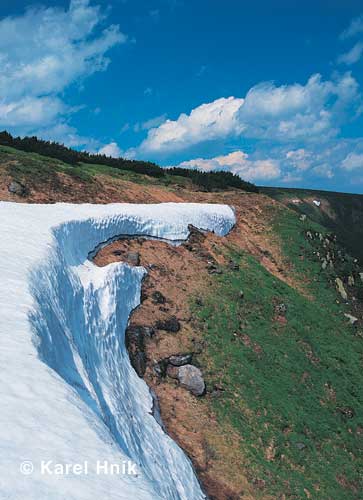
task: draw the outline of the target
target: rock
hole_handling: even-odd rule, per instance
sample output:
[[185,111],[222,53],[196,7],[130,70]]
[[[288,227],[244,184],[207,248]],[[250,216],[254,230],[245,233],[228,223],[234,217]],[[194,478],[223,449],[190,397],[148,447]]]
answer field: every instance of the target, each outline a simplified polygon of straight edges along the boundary
[[174,379],[178,379],[179,372],[179,368],[175,366],[171,365],[168,365],[166,370],[166,374],[170,377]]
[[155,325],[156,328],[160,330],[164,330],[169,332],[176,333],[180,330],[180,324],[179,322],[175,316],[172,316],[165,320],[158,320]]
[[235,262],[232,260],[230,260],[228,265],[229,269],[234,270],[239,270],[239,264]]
[[200,306],[200,307],[204,305],[204,303],[201,297],[197,297],[195,300],[196,305]]
[[348,296],[343,284],[342,280],[340,278],[336,278],[335,281],[337,290],[340,294],[344,301],[345,299],[345,302],[348,298]]
[[303,221],[303,223],[306,219],[308,217],[304,214],[303,213],[300,217],[300,221]]
[[355,282],[354,278],[353,276],[349,276],[348,279],[348,285],[350,286],[354,286]]
[[179,355],[174,355],[169,357],[169,363],[173,365],[173,366],[177,366],[177,367],[188,364],[191,362],[192,358],[192,354],[183,354]]
[[325,270],[328,264],[327,260],[324,259],[324,260],[321,267],[322,267],[323,270]]
[[130,359],[131,364],[139,376],[143,378],[146,368],[145,340],[145,337],[150,337],[154,334],[154,330],[150,327],[138,325],[132,325],[132,324],[127,327],[125,334],[125,341],[127,349],[129,353]]
[[196,396],[200,396],[204,394],[205,390],[205,385],[203,377],[201,372],[198,368],[191,364],[187,364],[178,368],[178,379],[180,384]]
[[144,376],[146,369],[146,356],[144,352],[139,351],[140,352],[130,355],[130,360],[133,367],[140,378]]
[[239,292],[239,297],[241,300],[244,299],[244,293],[241,289]]
[[125,257],[127,262],[131,265],[134,266],[139,266],[140,264],[140,256],[139,252],[128,252]]
[[19,196],[25,196],[27,191],[26,187],[22,184],[16,181],[12,181],[9,185],[8,187],[8,191]]
[[362,282],[363,282],[363,272],[360,272],[359,275]]
[[351,419],[355,416],[355,412],[353,408],[349,407],[338,407],[337,410],[345,419]]
[[344,316],[348,319],[350,324],[353,325],[358,322],[358,318],[357,318],[354,316],[350,314],[346,313],[344,313]]
[[114,254],[112,255],[118,256],[122,256],[123,254],[124,253],[120,250],[116,250],[112,252]]
[[307,447],[306,446],[305,444],[301,442],[296,442],[298,443],[295,443],[296,448],[300,449],[298,450],[302,450]]
[[275,312],[279,314],[278,315],[282,316],[286,316],[285,315],[287,311],[287,306],[283,303],[281,303],[275,306]]
[[154,291],[151,295],[152,301],[156,304],[165,304],[166,300],[165,296],[159,291]]
[[154,364],[153,367],[154,372],[158,377],[163,378],[166,376],[167,368],[167,360],[166,362],[165,358]]

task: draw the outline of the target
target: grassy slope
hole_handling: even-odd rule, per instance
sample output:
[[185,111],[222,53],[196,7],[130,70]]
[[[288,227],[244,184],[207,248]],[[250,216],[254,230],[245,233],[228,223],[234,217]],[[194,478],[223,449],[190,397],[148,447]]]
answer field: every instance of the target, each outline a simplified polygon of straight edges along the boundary
[[[251,479],[258,477],[266,486],[266,490],[280,498],[310,498],[322,500],[359,499],[363,490],[363,450],[362,339],[343,316],[344,307],[336,303],[336,292],[319,273],[320,265],[309,259],[301,260],[299,256],[305,252],[307,256],[312,250],[302,233],[301,223],[293,212],[281,211],[276,213],[274,231],[282,243],[288,261],[293,264],[297,279],[305,278],[304,287],[309,298],[272,276],[252,257],[236,249],[231,249],[231,257],[240,263],[240,271],[224,270],[223,274],[216,278],[216,287],[203,308],[194,307],[208,346],[200,359],[201,364],[208,367],[207,376],[209,386],[222,385],[224,390],[218,398],[211,399],[211,404],[218,417],[221,426],[232,425],[243,438],[243,454],[248,456]],[[282,303],[287,306],[286,325],[276,321],[274,305]],[[244,299],[240,298],[239,291],[244,291]],[[312,229],[322,230],[318,225]],[[355,414],[351,419],[350,409]]]
[[[205,371],[209,387],[216,383],[225,387],[219,397],[207,399],[228,434],[231,425],[243,437],[242,456],[247,457],[250,480],[259,478],[267,491],[280,498],[299,499],[358,499],[362,490],[362,437],[363,433],[362,372],[362,339],[343,317],[344,306],[336,303],[336,293],[320,270],[320,264],[311,258],[311,246],[302,233],[302,224],[293,211],[276,210],[274,227],[270,237],[280,240],[288,263],[292,263],[296,279],[307,292],[303,294],[281,282],[265,270],[254,258],[237,248],[230,248],[230,256],[240,263],[240,272],[225,268],[223,274],[215,277],[215,288],[202,307],[193,306],[207,345],[199,360]],[[0,167],[13,179],[41,190],[52,184],[62,192],[62,182],[58,174],[63,174],[98,187],[95,179],[99,176],[122,179],[139,184],[167,187],[176,184],[188,188],[192,185],[186,178],[156,179],[99,165],[85,165],[74,167],[53,159],[0,146]],[[359,225],[354,226],[356,215],[361,213],[360,197],[324,193],[337,215],[335,221],[305,202],[294,209],[309,214],[311,218],[339,230],[344,242],[359,252],[361,245]],[[268,194],[288,204],[289,198],[296,196],[296,190],[269,190]],[[287,304],[286,326],[275,320],[275,304]],[[349,419],[350,413],[343,409],[353,409],[354,416]],[[244,299],[240,300],[239,291],[244,290]],[[306,191],[303,196],[317,196]]]
[[[346,247],[355,256],[363,262],[363,195],[299,189],[285,188],[261,188],[264,193],[281,202],[299,213],[307,214],[309,218],[323,225],[338,234],[339,237]],[[317,199],[325,202],[325,207],[319,208],[311,203],[311,199]],[[291,200],[295,198],[302,200],[302,203],[294,204]]]

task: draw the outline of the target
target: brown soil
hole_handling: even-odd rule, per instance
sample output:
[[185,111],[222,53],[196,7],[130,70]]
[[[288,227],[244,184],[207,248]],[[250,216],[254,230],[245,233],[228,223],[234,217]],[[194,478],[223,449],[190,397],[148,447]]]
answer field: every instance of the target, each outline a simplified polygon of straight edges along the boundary
[[[180,386],[176,380],[170,376],[160,377],[154,369],[157,364],[175,354],[197,353],[203,350],[203,337],[195,326],[189,307],[189,301],[191,297],[203,298],[213,284],[211,274],[221,265],[226,263],[223,256],[223,247],[233,244],[241,245],[241,240],[252,245],[256,255],[259,254],[263,238],[257,234],[256,243],[251,243],[243,229],[245,227],[251,232],[252,222],[244,221],[243,225],[238,224],[227,237],[221,238],[211,233],[203,234],[193,228],[188,242],[176,247],[157,240],[147,240],[140,238],[118,240],[101,249],[93,261],[98,265],[103,266],[116,261],[130,262],[130,257],[139,256],[139,264],[147,268],[148,274],[143,283],[141,304],[131,315],[130,324],[155,328],[155,334],[146,340],[145,350],[147,361],[144,379],[154,391],[159,401],[162,420],[170,436],[181,446],[191,459],[205,490],[211,499],[222,500],[268,498],[261,490],[260,479],[251,477],[242,453],[243,445],[241,438],[231,429],[221,429],[211,408],[211,399],[218,396],[218,388],[208,388],[207,394],[199,399]],[[167,332],[155,327],[158,321],[164,321],[171,317],[176,317],[182,327],[178,333]],[[253,197],[245,197],[251,202]],[[276,268],[277,273],[283,272]]]

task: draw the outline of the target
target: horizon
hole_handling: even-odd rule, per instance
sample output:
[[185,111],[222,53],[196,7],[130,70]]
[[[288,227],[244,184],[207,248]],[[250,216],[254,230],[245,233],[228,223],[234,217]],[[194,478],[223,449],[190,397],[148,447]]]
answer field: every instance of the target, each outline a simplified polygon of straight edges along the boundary
[[361,78],[363,65],[363,8],[357,1],[336,1],[327,8],[322,1],[295,5],[281,0],[273,6],[264,1],[245,6],[234,0],[221,3],[216,0],[195,3],[177,0],[135,1],[120,0],[113,2],[78,0],[44,0],[40,2],[18,0],[3,2],[0,8],[1,74],[0,128],[8,130],[12,135],[35,135],[79,150],[154,162],[162,166],[177,166],[204,170],[227,170],[259,186],[318,190],[363,194],[363,99]]

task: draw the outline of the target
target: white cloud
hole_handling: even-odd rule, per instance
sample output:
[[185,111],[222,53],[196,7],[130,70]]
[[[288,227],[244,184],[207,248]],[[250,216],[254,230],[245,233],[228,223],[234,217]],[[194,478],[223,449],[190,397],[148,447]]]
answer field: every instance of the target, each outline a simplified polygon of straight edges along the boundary
[[349,26],[340,36],[341,39],[344,40],[355,36],[361,33],[363,33],[363,15],[352,20]]
[[136,122],[133,128],[134,132],[138,132],[144,130],[148,130],[152,128],[158,127],[160,125],[164,122],[165,122],[167,116],[164,112],[164,114],[151,118],[143,122]]
[[147,137],[140,147],[141,151],[150,152],[176,151],[181,150],[199,142],[227,137],[229,135],[235,133],[238,127],[237,112],[242,104],[244,99],[237,99],[233,97],[221,98],[207,104],[204,104],[194,109],[189,115],[181,114],[176,121],[167,120],[157,128],[150,129]]
[[249,155],[241,151],[236,151],[224,156],[220,156],[209,159],[198,158],[180,163],[177,167],[188,168],[192,168],[204,171],[223,170],[229,171],[240,176],[242,178],[249,181],[265,181],[278,178],[280,175],[280,167],[278,161],[272,159],[256,160],[249,159]]
[[288,162],[295,168],[302,171],[306,170],[311,167],[312,161],[312,156],[310,152],[303,148],[289,151],[286,153],[286,158]]
[[18,127],[19,131],[28,132],[41,123],[45,125],[54,123],[58,115],[63,116],[65,112],[70,110],[60,99],[59,95],[70,85],[96,72],[105,70],[110,62],[105,53],[117,43],[123,42],[127,39],[120,31],[118,26],[112,25],[100,32],[95,30],[104,19],[99,7],[90,5],[88,0],[71,0],[68,10],[56,7],[37,7],[29,9],[21,16],[3,18],[0,23],[0,127]]
[[345,53],[341,54],[338,58],[338,63],[343,63],[348,65],[352,65],[360,60],[363,54],[363,43],[361,42],[357,42],[350,50]]
[[116,158],[120,157],[122,153],[122,151],[119,147],[116,142],[112,142],[102,147],[98,152],[100,154]]
[[143,153],[168,153],[182,150],[205,141],[222,139],[235,136],[284,142],[301,140],[308,141],[327,139],[336,135],[346,113],[352,109],[358,109],[361,100],[358,90],[358,84],[349,72],[332,80],[323,81],[321,76],[317,74],[310,77],[306,85],[295,84],[276,87],[273,83],[264,83],[251,88],[245,98],[221,98],[193,109],[189,115],[181,114],[177,120],[167,120],[157,128],[152,128],[138,150]]
[[362,169],[363,167],[363,153],[359,154],[359,153],[350,152],[345,158],[342,163],[342,168],[347,169],[345,170],[351,171],[357,169]]

